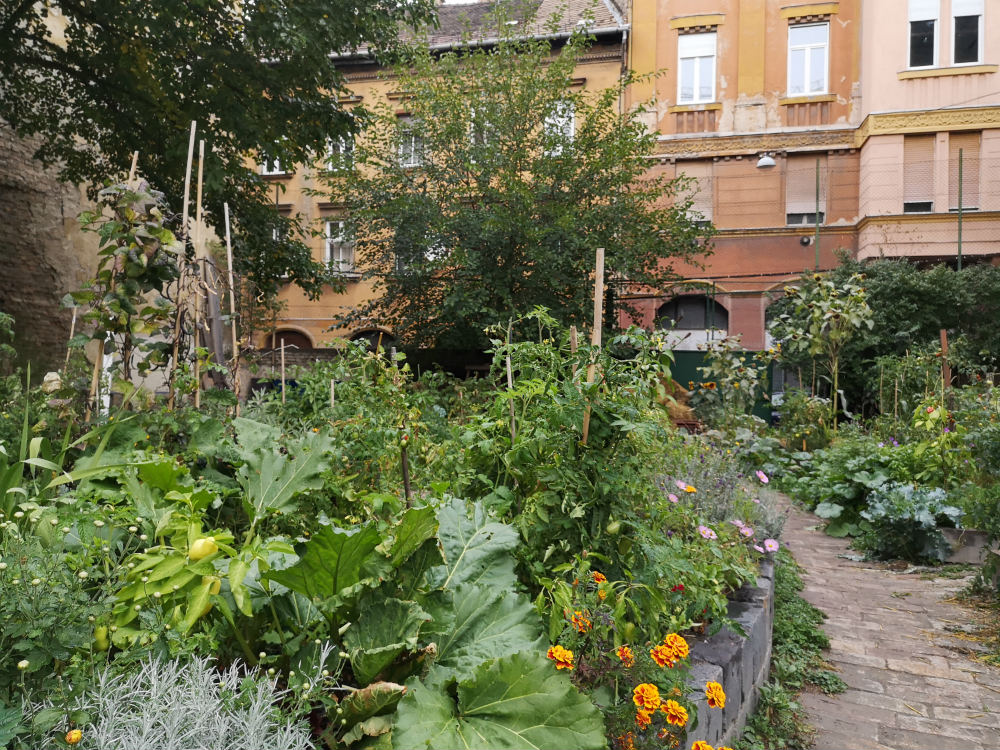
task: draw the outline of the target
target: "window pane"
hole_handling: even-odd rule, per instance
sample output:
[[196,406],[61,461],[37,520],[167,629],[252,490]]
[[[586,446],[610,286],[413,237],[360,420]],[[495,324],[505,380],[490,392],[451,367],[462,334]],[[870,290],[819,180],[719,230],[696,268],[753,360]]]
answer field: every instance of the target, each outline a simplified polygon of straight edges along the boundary
[[821,93],[826,91],[826,47],[819,47],[810,50],[809,81],[809,89],[810,93]]
[[805,93],[805,50],[797,49],[789,52],[788,93],[793,95]]
[[962,16],[954,18],[955,35],[954,56],[954,63],[972,63],[980,61],[979,50],[979,16]]
[[713,86],[714,82],[714,57],[703,57],[698,59],[699,69],[699,84],[698,95],[699,101],[711,101],[714,96]]
[[931,20],[924,21],[914,21],[910,23],[910,67],[924,67],[934,65],[934,35],[935,21]]
[[828,33],[828,27],[825,23],[816,25],[800,26],[793,26],[789,27],[789,45],[826,44]]
[[695,60],[690,58],[680,60],[679,83],[679,102],[689,102],[694,100]]

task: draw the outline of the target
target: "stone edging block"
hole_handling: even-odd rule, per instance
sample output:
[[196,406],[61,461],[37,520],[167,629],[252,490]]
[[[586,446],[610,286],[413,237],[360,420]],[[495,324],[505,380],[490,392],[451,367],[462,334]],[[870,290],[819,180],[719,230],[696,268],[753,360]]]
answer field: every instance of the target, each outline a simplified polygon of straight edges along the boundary
[[[756,585],[747,584],[730,597],[728,615],[744,630],[745,638],[727,627],[710,637],[691,638],[691,661],[690,684],[699,698],[695,703],[700,723],[689,738],[703,740],[713,746],[734,744],[739,738],[750,714],[756,706],[760,687],[766,681],[770,665],[774,610],[774,562],[766,559],[761,565]],[[704,686],[707,681],[720,682],[727,697],[724,710],[709,709],[704,698]]]

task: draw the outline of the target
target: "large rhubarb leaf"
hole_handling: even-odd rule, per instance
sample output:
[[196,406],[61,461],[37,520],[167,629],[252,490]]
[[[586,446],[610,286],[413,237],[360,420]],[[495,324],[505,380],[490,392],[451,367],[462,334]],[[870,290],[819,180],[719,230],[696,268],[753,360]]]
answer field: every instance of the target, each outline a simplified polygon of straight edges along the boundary
[[284,570],[270,571],[266,577],[312,599],[324,599],[335,596],[344,596],[357,590],[360,583],[378,584],[377,574],[385,564],[385,557],[376,551],[382,537],[374,526],[369,525],[349,530],[345,530],[325,525],[306,543],[297,547],[301,559],[296,564]]
[[413,602],[406,602],[391,598],[370,597],[368,602],[361,602],[359,620],[346,631],[344,641],[358,685],[370,683],[403,652],[416,650],[421,625],[430,619],[430,615]]
[[535,610],[524,595],[473,584],[462,584],[452,592],[441,592],[426,603],[433,620],[424,627],[421,634],[422,640],[435,642],[437,646],[434,674],[436,679],[467,679],[482,662],[526,650],[543,648],[541,622]]
[[477,583],[500,589],[510,589],[515,581],[513,557],[509,554],[519,543],[518,533],[511,526],[492,520],[481,503],[475,503],[472,507],[472,518],[469,517],[465,501],[456,498],[449,504],[442,506],[438,512],[438,533],[445,564],[428,570],[427,581],[434,588],[452,588],[464,582]]
[[438,529],[438,523],[434,509],[428,506],[420,508],[413,508],[406,511],[398,523],[389,532],[393,534],[388,552],[393,567],[399,567],[405,562],[428,540],[434,537],[435,533]]
[[425,686],[415,679],[408,683],[408,693],[399,704],[392,736],[393,747],[401,749],[453,750],[457,748],[477,750],[573,748],[577,750],[606,748],[603,720],[598,709],[572,685],[567,675],[557,671],[538,651],[521,653],[482,664],[470,679],[459,683],[455,691]]
[[319,488],[323,485],[322,473],[329,468],[332,440],[327,433],[308,433],[300,440],[288,442],[286,451],[279,451],[272,440],[274,428],[241,418],[236,427],[244,462],[237,473],[237,480],[244,492],[244,507],[253,522],[272,512],[287,512],[294,509],[294,498],[306,490]]

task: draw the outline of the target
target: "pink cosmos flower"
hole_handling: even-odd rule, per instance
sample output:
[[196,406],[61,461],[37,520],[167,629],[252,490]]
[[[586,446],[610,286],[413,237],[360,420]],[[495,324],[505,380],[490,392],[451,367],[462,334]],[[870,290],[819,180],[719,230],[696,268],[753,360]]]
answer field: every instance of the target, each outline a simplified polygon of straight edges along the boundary
[[698,525],[698,531],[702,537],[706,539],[713,540],[717,539],[717,534],[711,529],[703,525]]
[[685,482],[680,480],[676,480],[675,484],[680,490],[685,491],[688,486],[689,485]]
[[759,545],[754,545],[754,549],[760,553],[764,553],[764,549]]
[[765,484],[769,483],[769,479],[765,473],[761,470],[757,470],[756,473],[757,478],[761,481],[761,483]]
[[755,497],[751,499],[753,500],[752,501],[757,504],[760,504],[760,499]]
[[739,519],[733,519],[729,522],[738,528],[741,528],[747,525],[745,523],[743,520]]
[[776,552],[779,548],[779,544],[776,540],[772,539],[766,539],[764,542],[764,547],[767,552]]
[[677,503],[679,499],[678,500],[678,496],[672,493],[669,493],[668,496],[669,501],[673,503]]
[[752,537],[754,533],[752,528],[748,526],[744,526],[740,528],[740,533],[745,537]]

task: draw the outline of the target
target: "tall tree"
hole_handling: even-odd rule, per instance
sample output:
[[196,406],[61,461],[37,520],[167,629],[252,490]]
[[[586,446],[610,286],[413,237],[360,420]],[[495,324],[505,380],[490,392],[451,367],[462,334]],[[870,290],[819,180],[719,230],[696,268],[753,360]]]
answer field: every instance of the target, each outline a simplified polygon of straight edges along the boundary
[[576,86],[577,66],[592,40],[578,32],[556,48],[551,40],[510,37],[511,30],[526,27],[499,19],[492,35],[500,40],[489,46],[470,44],[439,55],[426,45],[410,52],[395,72],[394,88],[404,93],[408,117],[398,117],[395,105],[378,108],[356,151],[356,168],[329,175],[331,198],[345,206],[352,224],[356,265],[374,284],[376,294],[368,304],[345,315],[344,324],[368,318],[390,327],[404,345],[473,348],[486,344],[483,327],[528,313],[536,304],[548,307],[561,322],[590,325],[595,247],[606,247],[609,278],[661,288],[674,277],[670,260],[703,254],[708,233],[689,213],[691,203],[685,181],[649,175],[655,138],[640,121],[641,112],[621,112],[621,87],[591,93]]
[[344,83],[333,54],[365,50],[377,55],[395,47],[401,25],[418,26],[433,19],[433,0],[186,0],[182,3],[141,0],[0,0],[0,116],[21,136],[42,136],[35,158],[58,169],[61,180],[89,183],[95,192],[103,180],[128,168],[133,151],[140,151],[142,174],[178,207],[182,193],[190,122],[195,119],[210,155],[205,164],[206,207],[209,223],[220,226],[223,201],[228,201],[239,224],[235,250],[239,269],[250,273],[261,290],[272,293],[282,281],[290,280],[315,295],[332,279],[323,264],[313,262],[300,227],[275,211],[275,191],[247,162],[258,154],[287,164],[312,162],[328,142],[358,128],[364,116],[358,108],[349,113],[337,102]]

